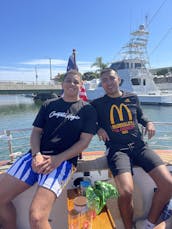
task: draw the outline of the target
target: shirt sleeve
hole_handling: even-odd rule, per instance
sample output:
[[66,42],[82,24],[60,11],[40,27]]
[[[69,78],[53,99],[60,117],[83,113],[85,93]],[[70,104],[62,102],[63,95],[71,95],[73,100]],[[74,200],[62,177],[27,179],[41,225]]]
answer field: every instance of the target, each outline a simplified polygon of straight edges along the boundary
[[100,128],[101,128],[99,116],[99,112],[97,112],[98,108],[97,109],[97,104],[95,100],[94,99],[91,103],[91,105],[95,108],[97,115],[96,129],[96,134]]
[[96,111],[93,106],[89,104],[90,105],[86,105],[85,108],[84,113],[85,111],[84,116],[84,123],[82,131],[83,132],[85,133],[96,134],[97,130],[97,124],[96,126],[97,120],[97,115]]
[[43,104],[40,109],[33,123],[33,126],[40,128],[43,128],[46,120],[46,108],[45,104]]
[[148,122],[150,122],[150,120],[147,120],[149,119],[145,116],[141,107],[140,104],[138,97],[136,96],[137,111],[137,118],[139,123],[142,124],[145,128]]

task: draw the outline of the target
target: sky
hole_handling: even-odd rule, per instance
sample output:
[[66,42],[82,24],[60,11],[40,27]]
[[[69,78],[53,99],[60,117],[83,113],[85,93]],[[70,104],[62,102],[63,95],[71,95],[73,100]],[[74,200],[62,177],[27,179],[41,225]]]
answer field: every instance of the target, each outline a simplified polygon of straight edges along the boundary
[[131,32],[137,30],[138,26],[145,23],[145,16],[148,16],[148,28],[150,32],[148,46],[148,52],[150,63],[152,68],[165,67],[172,66],[172,0],[90,0],[4,0],[0,0],[0,81],[6,81],[10,80],[19,81],[35,81],[38,75],[38,81],[49,81],[50,77],[50,60],[52,76],[65,72],[68,60],[74,47],[76,50],[76,58],[79,69],[81,73],[96,70],[90,66],[95,62],[97,57],[102,57],[104,63],[110,63],[118,59],[118,54],[121,49],[129,40]]

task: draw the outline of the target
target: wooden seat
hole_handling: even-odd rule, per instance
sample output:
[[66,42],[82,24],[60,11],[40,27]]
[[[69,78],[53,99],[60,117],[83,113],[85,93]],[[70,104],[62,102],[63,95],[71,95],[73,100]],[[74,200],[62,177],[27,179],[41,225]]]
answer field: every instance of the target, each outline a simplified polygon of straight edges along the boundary
[[[102,159],[105,157],[105,152],[103,151],[93,151],[89,152],[83,152],[82,154],[82,158],[80,161],[79,159],[78,168],[80,171],[80,168],[84,169],[84,168],[88,170],[89,169],[95,169],[93,170],[100,169],[105,169],[109,168],[107,166],[106,160]],[[155,153],[159,155],[166,165],[172,165],[172,150],[165,150],[157,149],[156,148]],[[85,164],[84,164],[86,160],[87,165]],[[89,168],[86,166],[90,166]]]

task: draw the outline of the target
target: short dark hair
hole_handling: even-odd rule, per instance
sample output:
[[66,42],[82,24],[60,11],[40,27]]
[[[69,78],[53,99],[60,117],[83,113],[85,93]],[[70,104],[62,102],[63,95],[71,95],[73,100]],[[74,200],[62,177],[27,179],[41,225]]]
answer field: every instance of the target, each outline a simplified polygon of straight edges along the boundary
[[109,68],[104,68],[100,73],[100,78],[101,78],[103,74],[107,73],[111,73],[109,72],[113,71],[118,75],[117,71],[115,69]]
[[67,76],[73,74],[71,75],[76,75],[80,77],[81,81],[82,79],[82,74],[76,70],[74,69],[67,71],[65,74],[63,79],[65,79]]

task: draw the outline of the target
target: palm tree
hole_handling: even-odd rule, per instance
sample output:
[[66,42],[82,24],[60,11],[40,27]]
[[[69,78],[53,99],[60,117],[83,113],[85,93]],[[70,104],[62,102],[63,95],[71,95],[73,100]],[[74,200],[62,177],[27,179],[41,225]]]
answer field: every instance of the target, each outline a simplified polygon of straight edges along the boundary
[[95,67],[94,66],[98,68],[96,71],[99,72],[103,69],[107,67],[109,65],[104,63],[103,64],[102,57],[97,57],[95,62],[91,65],[91,67]]

